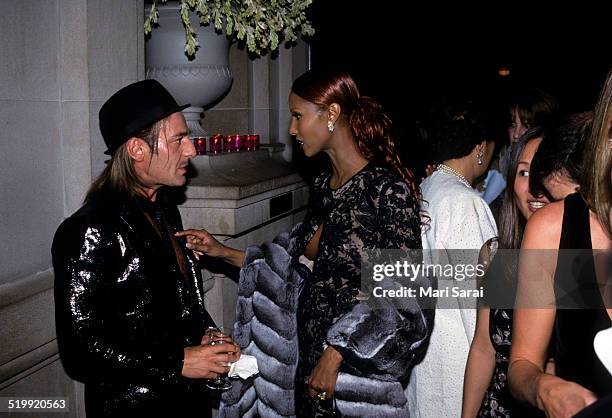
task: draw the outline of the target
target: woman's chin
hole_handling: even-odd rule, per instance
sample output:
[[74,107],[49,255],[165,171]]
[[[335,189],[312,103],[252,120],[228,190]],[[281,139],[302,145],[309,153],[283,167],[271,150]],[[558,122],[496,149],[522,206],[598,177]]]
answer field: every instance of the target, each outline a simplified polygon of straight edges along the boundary
[[311,157],[317,154],[317,152],[315,152],[309,148],[305,146],[302,146],[302,151],[306,157]]

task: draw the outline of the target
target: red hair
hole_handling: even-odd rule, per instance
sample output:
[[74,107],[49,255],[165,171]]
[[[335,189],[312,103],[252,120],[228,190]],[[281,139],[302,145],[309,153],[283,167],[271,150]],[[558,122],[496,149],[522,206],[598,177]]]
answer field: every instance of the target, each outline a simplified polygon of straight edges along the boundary
[[309,70],[296,79],[292,86],[292,91],[300,97],[318,106],[323,109],[327,109],[331,104],[336,103],[340,106],[354,137],[359,151],[366,159],[384,164],[399,175],[407,184],[415,197],[420,200],[421,196],[417,181],[412,171],[403,166],[400,158],[397,152],[390,119],[383,111],[381,105],[373,99],[365,96],[361,96],[355,82],[348,73],[340,72]]

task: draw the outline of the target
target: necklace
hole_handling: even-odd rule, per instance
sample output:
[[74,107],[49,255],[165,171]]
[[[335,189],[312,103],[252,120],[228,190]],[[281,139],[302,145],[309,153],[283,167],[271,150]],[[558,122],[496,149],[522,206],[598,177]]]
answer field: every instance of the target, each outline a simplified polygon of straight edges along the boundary
[[456,170],[451,167],[444,164],[440,164],[436,167],[438,171],[441,171],[456,177],[459,181],[469,188],[471,189],[472,187],[471,185],[463,175]]

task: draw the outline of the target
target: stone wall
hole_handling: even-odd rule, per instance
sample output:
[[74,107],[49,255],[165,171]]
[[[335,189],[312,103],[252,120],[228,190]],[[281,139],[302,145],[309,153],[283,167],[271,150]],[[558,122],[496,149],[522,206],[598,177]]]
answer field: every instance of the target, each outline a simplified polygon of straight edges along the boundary
[[27,0],[7,3],[0,17],[0,40],[2,55],[0,70],[0,178],[3,194],[0,209],[1,260],[0,265],[0,397],[17,396],[61,396],[69,398],[70,411],[63,416],[84,416],[81,385],[66,377],[59,360],[55,335],[50,248],[53,235],[60,222],[79,207],[93,176],[103,168],[105,158],[97,120],[97,112],[102,103],[121,86],[144,77],[143,1],[117,0]]
[[[53,289],[50,248],[53,235],[60,222],[79,208],[91,180],[104,168],[104,145],[98,128],[98,111],[103,102],[113,93],[124,85],[144,78],[143,0],[26,0],[7,3],[0,17],[0,41],[2,56],[0,67],[0,178],[3,194],[0,206],[0,364],[0,396],[62,396],[68,398],[71,410],[63,416],[84,417],[82,386],[65,375],[58,356],[54,322]],[[207,114],[207,121],[216,132],[259,132],[263,142],[289,142],[286,128],[289,120],[286,104],[288,89],[297,65],[300,72],[304,70],[306,49],[303,45],[295,50],[282,50],[278,59],[263,58],[251,61],[245,52],[232,45],[231,58],[235,79],[231,92]],[[285,231],[296,220],[288,218],[280,223]],[[236,240],[235,245],[249,244]]]

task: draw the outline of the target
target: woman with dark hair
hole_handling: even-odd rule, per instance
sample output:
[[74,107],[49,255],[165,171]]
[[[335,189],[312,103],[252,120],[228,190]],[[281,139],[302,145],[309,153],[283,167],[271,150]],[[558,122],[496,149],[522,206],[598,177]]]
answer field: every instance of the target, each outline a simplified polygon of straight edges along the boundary
[[[260,381],[254,385],[258,397],[263,400],[258,410],[261,415],[270,416],[270,408],[280,415],[293,415],[293,394],[286,391],[293,387],[293,382],[278,381],[276,393],[268,388],[283,375],[295,372],[295,415],[302,417],[331,416],[337,411],[342,415],[355,416],[408,417],[408,407],[401,382],[409,375],[413,358],[432,327],[432,312],[426,312],[417,307],[412,309],[372,309],[360,301],[362,255],[365,249],[420,249],[419,188],[412,173],[403,167],[396,151],[390,121],[377,102],[361,95],[351,77],[346,73],[310,71],[295,79],[289,98],[291,121],[289,132],[294,136],[308,158],[322,152],[329,156],[332,170],[321,174],[315,179],[305,220],[293,230],[285,247],[290,263],[260,256],[268,247],[246,249],[246,253],[223,246],[204,231],[184,231],[192,248],[202,253],[222,258],[237,266],[243,266],[240,285],[251,286],[254,281],[267,288],[279,276],[291,281],[296,273],[305,279],[296,309],[291,302],[278,315],[286,318],[285,324],[293,324],[294,318],[286,313],[295,309],[299,344],[297,371],[290,368],[268,372],[272,363],[293,366],[285,352],[277,352],[292,340],[279,338],[277,343],[271,343],[271,330],[264,336],[253,334],[260,325],[245,326],[253,315],[277,334],[292,336],[291,332],[274,329],[279,320],[254,307],[259,302],[253,298],[251,310],[238,307],[236,327],[253,338],[235,337],[248,355],[254,343],[258,348],[254,352],[262,359],[265,353],[268,366],[260,368]],[[225,416],[242,413],[254,403],[250,401],[230,399],[231,394],[223,399],[233,407],[224,409]],[[260,270],[263,261],[276,272],[276,276],[249,276],[254,269]],[[311,273],[295,259],[302,255],[315,262]],[[274,294],[255,288],[273,300]],[[240,295],[254,293],[241,287]]]
[[563,120],[559,124],[545,131],[542,143],[533,159],[530,180],[530,188],[537,193],[547,195],[551,201],[563,200],[566,196],[577,191],[579,187],[584,168],[583,158],[585,141],[590,131],[593,116],[592,112],[577,113]]
[[501,149],[499,153],[499,169],[504,176],[508,170],[509,161],[512,150],[513,144],[520,140],[523,135],[530,129],[544,129],[554,121],[559,110],[559,106],[555,98],[541,89],[524,87],[519,89],[512,95],[508,101],[507,110],[507,128],[509,144]]
[[[433,114],[429,137],[433,147],[437,165],[436,171],[421,183],[423,198],[423,210],[430,219],[422,235],[423,250],[431,250],[432,259],[430,265],[451,264],[477,265],[479,251],[486,242],[497,235],[497,229],[489,207],[473,188],[473,183],[486,172],[495,148],[495,136],[490,133],[488,118],[471,103],[450,103]],[[474,333],[476,317],[475,306],[469,299],[445,299],[446,306],[436,309],[436,320],[426,354],[422,362],[414,367],[407,390],[412,417],[456,417],[460,416],[464,372],[469,349]],[[475,288],[475,276],[464,281]]]
[[500,214],[499,230],[500,234],[500,247],[506,249],[519,249],[522,239],[525,226],[532,213],[543,207],[551,201],[542,194],[531,190],[532,161],[543,141],[543,128],[530,128],[524,135],[521,141],[517,142],[517,150],[512,153],[513,158],[509,171],[508,189],[505,196],[505,201]]
[[558,110],[558,104],[554,97],[540,89],[534,88],[525,88],[520,90],[510,98],[508,105],[509,116],[508,133],[509,138],[512,143],[519,141],[526,131],[532,128],[543,127],[547,126],[554,118]]
[[[500,306],[502,302],[493,297],[488,306],[478,308],[475,336],[469,352],[465,373],[462,418],[485,417],[527,417],[530,413],[523,409],[512,397],[507,386],[507,376],[509,352],[511,343],[512,311],[511,306]],[[525,225],[532,213],[544,206],[548,202],[545,198],[533,195],[529,189],[530,166],[532,159],[542,140],[540,129],[531,129],[526,132],[521,140],[516,143],[513,151],[509,170],[507,174],[508,184],[500,214],[500,233],[498,244],[500,249],[519,249]],[[508,268],[500,268],[496,265],[484,279],[485,283],[493,281],[492,286],[506,285],[503,289],[513,291],[516,278],[516,269]],[[489,276],[502,273],[504,278]],[[508,301],[513,301],[513,296],[509,295]]]
[[[302,225],[302,245],[306,244],[305,255],[316,261],[313,275],[302,295],[298,317],[300,326],[300,357],[296,395],[299,413],[304,416],[313,416],[313,405],[305,396],[307,391],[311,397],[321,392],[332,393],[335,383],[335,375],[344,357],[348,358],[359,369],[361,361],[345,347],[327,343],[329,329],[358,302],[356,298],[360,284],[360,250],[367,248],[420,248],[420,228],[418,214],[419,189],[412,173],[401,165],[391,132],[391,122],[382,111],[379,104],[367,97],[361,97],[355,84],[348,74],[329,75],[324,73],[309,71],[294,81],[289,99],[292,116],[290,131],[308,157],[323,151],[330,157],[332,172],[317,177],[314,185],[317,207]],[[320,209],[327,213],[319,214]]]
[[[608,403],[612,394],[612,376],[598,357],[594,347],[594,339],[599,332],[612,327],[612,314],[609,291],[609,256],[612,245],[612,231],[610,224],[612,199],[612,71],[610,71],[603,87],[594,113],[592,130],[585,144],[585,169],[579,193],[570,194],[562,201],[550,204],[532,216],[527,225],[522,245],[517,304],[514,315],[513,338],[509,370],[509,383],[513,394],[520,400],[542,409],[551,418],[573,416],[600,398],[607,397]],[[555,375],[546,373],[544,365],[548,357],[548,346],[554,347]],[[576,309],[568,309],[568,300],[562,297],[568,285],[573,285],[571,301],[580,301]],[[569,257],[572,253],[555,256],[556,250],[587,249],[580,252],[582,258]],[[599,411],[601,416],[609,416],[609,403]],[[529,297],[538,294],[537,306]],[[534,254],[534,250],[554,250],[547,253],[540,251]],[[602,351],[610,353],[610,347],[604,347]],[[545,297],[547,304],[541,302]]]

